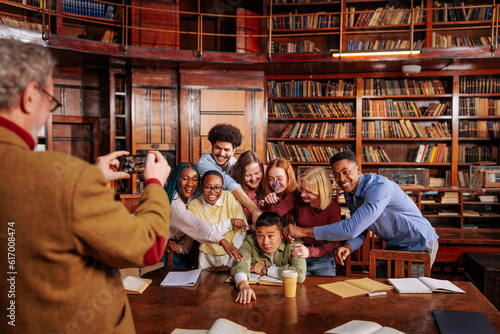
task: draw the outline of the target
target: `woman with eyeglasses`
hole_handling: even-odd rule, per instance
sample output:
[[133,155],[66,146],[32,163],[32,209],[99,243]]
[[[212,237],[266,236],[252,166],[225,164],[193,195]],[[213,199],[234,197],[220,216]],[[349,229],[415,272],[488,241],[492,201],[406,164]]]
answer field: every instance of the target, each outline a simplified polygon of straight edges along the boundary
[[[264,211],[269,211],[271,207],[285,199],[297,187],[296,178],[293,168],[289,161],[283,158],[278,158],[271,161],[267,166],[263,181],[262,180],[263,190],[263,199],[259,201],[258,206]],[[290,212],[282,217],[282,222],[283,226],[294,223],[294,212]]]
[[[294,240],[293,236],[296,229],[327,225],[341,221],[341,212],[339,204],[332,197],[332,188],[329,176],[325,168],[321,167],[312,167],[300,175],[297,189],[292,192],[280,203],[270,208],[271,211],[276,211],[281,217],[291,211],[296,212],[296,225],[290,224],[285,227],[283,231],[284,236],[290,240]],[[333,252],[339,245],[338,241],[334,242],[327,242],[319,241],[313,238],[304,237],[302,240],[304,244],[296,245],[291,254],[306,258],[307,266],[307,275],[335,276],[335,265]]]
[[171,206],[169,242],[165,251],[174,253],[174,268],[179,269],[186,269],[192,267],[188,255],[191,249],[193,243],[193,239],[201,243],[212,244],[219,245],[229,257],[242,260],[242,256],[238,249],[225,239],[220,231],[208,223],[187,210],[187,206],[189,203],[199,191],[199,172],[195,164],[188,162],[182,162],[175,167],[172,172],[165,187]]
[[[223,190],[223,178],[220,172],[214,170],[210,170],[205,173],[202,178],[201,187],[203,196],[195,199],[188,205],[188,210],[217,229],[224,237],[229,242],[235,247],[238,248],[242,245],[246,237],[247,224],[242,205],[229,191]],[[214,244],[202,243],[199,248],[198,268],[217,272],[230,270],[234,261],[224,250],[221,246]]]

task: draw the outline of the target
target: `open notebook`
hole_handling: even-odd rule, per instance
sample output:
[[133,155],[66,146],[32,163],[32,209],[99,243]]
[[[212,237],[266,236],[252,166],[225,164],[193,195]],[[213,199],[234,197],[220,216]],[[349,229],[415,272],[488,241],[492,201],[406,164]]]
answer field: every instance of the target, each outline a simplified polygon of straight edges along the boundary
[[443,280],[426,277],[420,277],[418,278],[394,278],[388,279],[389,283],[394,286],[396,290],[400,293],[406,293],[410,294],[425,293],[441,292],[448,293],[466,293],[454,284],[447,280]]

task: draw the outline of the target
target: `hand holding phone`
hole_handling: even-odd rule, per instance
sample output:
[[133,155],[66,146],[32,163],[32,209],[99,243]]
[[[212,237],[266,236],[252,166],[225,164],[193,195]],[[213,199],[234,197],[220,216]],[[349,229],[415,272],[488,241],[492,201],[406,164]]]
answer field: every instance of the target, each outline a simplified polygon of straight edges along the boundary
[[126,155],[128,156],[123,156],[119,158],[120,162],[120,165],[119,170],[126,173],[135,174],[140,174],[144,172],[146,165],[146,160],[147,156],[145,155]]
[[103,156],[98,157],[94,165],[99,168],[103,174],[107,182],[122,179],[129,179],[131,175],[119,171],[120,161],[120,157],[130,153],[126,151],[115,151]]

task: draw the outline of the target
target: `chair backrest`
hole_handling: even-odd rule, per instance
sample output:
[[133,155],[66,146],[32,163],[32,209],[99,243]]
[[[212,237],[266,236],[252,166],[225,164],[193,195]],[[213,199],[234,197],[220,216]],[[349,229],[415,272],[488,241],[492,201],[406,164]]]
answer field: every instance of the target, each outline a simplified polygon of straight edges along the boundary
[[[369,278],[376,278],[377,270],[377,259],[387,260],[387,278],[405,278],[405,262],[407,266],[408,277],[411,277],[412,263],[415,262],[420,262],[424,264],[424,277],[431,277],[431,259],[429,254],[424,252],[417,252],[395,251],[388,250],[372,249],[370,252],[370,271]],[[394,263],[394,271],[392,271],[392,263]]]

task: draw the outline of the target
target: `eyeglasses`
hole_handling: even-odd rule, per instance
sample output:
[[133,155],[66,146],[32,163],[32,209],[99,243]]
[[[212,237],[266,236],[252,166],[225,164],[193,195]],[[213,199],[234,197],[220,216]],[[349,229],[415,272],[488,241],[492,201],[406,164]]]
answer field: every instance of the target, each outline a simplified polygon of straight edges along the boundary
[[209,193],[207,192],[211,192],[213,190],[217,193],[221,192],[223,187],[221,186],[216,186],[214,187],[206,185],[207,186],[203,186],[203,191]]
[[62,106],[62,105],[59,100],[58,100],[53,96],[43,89],[39,89],[50,98],[50,102],[49,106],[50,112],[54,112],[57,109]]
[[302,193],[302,192],[306,192],[306,194],[308,194],[319,195],[315,193],[304,188],[299,185],[298,184],[297,189],[298,191]]

